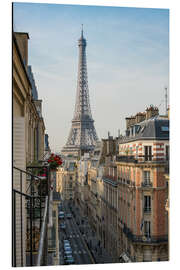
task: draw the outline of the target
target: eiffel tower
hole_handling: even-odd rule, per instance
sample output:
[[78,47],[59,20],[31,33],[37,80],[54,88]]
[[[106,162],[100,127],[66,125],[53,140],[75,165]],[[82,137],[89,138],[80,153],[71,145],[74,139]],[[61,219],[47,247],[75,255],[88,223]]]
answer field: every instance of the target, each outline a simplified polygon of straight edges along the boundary
[[83,29],[82,27],[81,36],[79,40],[78,39],[79,52],[78,75],[77,85],[76,102],[75,107],[74,116],[72,120],[72,124],[67,142],[63,148],[61,152],[64,155],[71,155],[76,156],[83,155],[83,153],[93,151],[95,144],[98,139],[94,125],[94,121],[92,117],[90,106],[89,96],[88,81],[87,71],[86,58],[86,40],[83,35]]

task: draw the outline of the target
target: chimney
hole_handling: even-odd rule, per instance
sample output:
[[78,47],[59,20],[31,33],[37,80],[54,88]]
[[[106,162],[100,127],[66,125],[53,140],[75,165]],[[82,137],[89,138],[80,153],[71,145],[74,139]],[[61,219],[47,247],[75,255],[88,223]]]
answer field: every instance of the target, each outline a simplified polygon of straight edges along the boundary
[[135,117],[133,116],[129,117],[124,118],[126,119],[126,129],[129,129],[129,127],[135,124]]
[[135,118],[136,118],[135,122],[136,124],[141,122],[145,120],[146,118],[146,114],[147,113],[143,112],[144,113],[140,112],[136,114]]
[[159,115],[159,109],[156,107],[152,105],[149,105],[151,106],[147,108],[146,111],[146,120],[147,120],[157,115]]

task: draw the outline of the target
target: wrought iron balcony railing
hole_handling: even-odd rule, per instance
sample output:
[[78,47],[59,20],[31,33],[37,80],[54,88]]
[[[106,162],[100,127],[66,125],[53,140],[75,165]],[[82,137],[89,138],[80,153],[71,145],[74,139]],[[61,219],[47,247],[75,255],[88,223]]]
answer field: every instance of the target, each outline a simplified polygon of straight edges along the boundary
[[148,181],[145,181],[141,183],[141,186],[144,187],[152,187],[152,182]]
[[[12,197],[12,267],[21,266],[33,266],[37,264],[34,254],[36,252],[40,249],[41,233],[42,227],[46,226],[46,222],[44,225],[44,213],[48,213],[48,205],[47,201],[49,200],[49,168],[46,166],[39,167],[28,167],[28,171],[22,170],[16,167],[13,167]],[[34,170],[41,172],[45,170],[44,177],[38,176],[33,174]],[[42,264],[46,266],[45,257],[44,255],[44,261],[40,260]],[[47,238],[47,235],[43,236],[43,240]],[[42,245],[44,250],[45,246],[47,250],[47,245]],[[24,259],[26,256],[26,260]]]
[[144,209],[144,213],[150,213],[151,212],[151,208],[149,207],[145,207]]
[[168,235],[161,235],[157,236],[151,235],[134,235],[128,227],[124,224],[124,226],[123,231],[126,236],[133,242],[146,243],[151,243],[149,244],[155,243],[168,242]]
[[139,156],[131,155],[117,155],[116,158],[116,162],[134,163],[152,162],[153,163],[166,163],[168,162],[166,158],[166,156],[158,158],[156,156],[150,155],[137,155]]

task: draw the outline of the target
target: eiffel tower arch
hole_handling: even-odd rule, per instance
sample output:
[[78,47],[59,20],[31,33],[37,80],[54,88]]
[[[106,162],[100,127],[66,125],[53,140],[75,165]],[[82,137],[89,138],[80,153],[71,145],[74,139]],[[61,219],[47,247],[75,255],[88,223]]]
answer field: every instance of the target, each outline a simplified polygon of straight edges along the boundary
[[76,99],[75,107],[74,116],[72,120],[72,124],[66,145],[63,148],[61,152],[64,155],[70,155],[77,156],[81,155],[86,152],[90,152],[94,150],[95,145],[98,139],[94,125],[94,121],[92,117],[90,106],[89,94],[88,83],[87,69],[86,58],[86,40],[83,35],[83,29],[82,29],[80,38],[78,41],[79,51],[78,74],[77,86]]

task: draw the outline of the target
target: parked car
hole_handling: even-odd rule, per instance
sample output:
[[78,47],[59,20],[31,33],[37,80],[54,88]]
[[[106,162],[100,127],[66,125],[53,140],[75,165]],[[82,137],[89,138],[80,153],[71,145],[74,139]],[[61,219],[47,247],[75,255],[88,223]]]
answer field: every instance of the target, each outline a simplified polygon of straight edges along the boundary
[[66,239],[64,239],[63,242],[66,243],[70,243],[70,241]]
[[72,251],[71,246],[71,245],[67,243],[65,244],[64,245],[64,250],[67,250],[68,247],[70,251],[70,248]]
[[65,212],[61,211],[59,213],[59,218],[62,219],[64,218],[64,213]]
[[66,256],[65,259],[65,263],[68,264],[74,264],[75,262],[73,257],[71,256]]
[[64,254],[66,255],[70,255],[71,254],[72,256],[72,250],[64,250]]
[[66,227],[65,223],[61,223],[60,226],[61,229],[65,229]]
[[71,249],[71,247],[70,243],[64,243],[64,249],[66,247],[70,247]]
[[65,255],[64,257],[65,261],[66,259],[70,259],[74,257],[70,254],[71,255]]
[[72,252],[71,246],[69,245],[65,245],[64,248],[65,251],[71,251]]
[[70,213],[69,213],[65,216],[68,218],[72,218],[72,214]]

